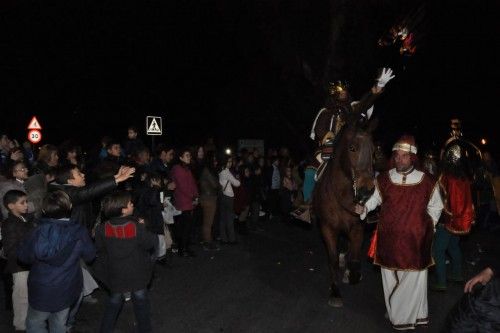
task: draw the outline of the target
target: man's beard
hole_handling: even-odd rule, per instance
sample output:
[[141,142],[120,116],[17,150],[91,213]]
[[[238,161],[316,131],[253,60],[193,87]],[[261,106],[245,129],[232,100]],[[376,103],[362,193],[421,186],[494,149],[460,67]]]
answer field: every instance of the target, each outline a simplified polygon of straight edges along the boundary
[[396,165],[396,171],[400,173],[404,173],[409,171],[413,169],[413,165],[410,164],[409,166],[400,166]]

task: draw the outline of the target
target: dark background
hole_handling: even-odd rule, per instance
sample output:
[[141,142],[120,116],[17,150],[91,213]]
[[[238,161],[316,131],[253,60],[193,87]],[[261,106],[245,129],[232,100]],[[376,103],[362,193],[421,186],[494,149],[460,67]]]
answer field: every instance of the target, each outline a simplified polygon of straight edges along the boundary
[[[145,115],[162,115],[165,135],[160,140],[175,143],[201,143],[211,134],[221,144],[230,143],[239,138],[265,139],[268,145],[286,144],[302,152],[312,146],[308,134],[315,115],[324,102],[326,82],[341,79],[349,81],[352,94],[357,99],[372,85],[380,67],[392,66],[397,75],[377,102],[375,112],[381,120],[375,136],[388,148],[401,133],[412,132],[423,149],[439,147],[448,135],[450,118],[457,116],[463,119],[464,136],[476,144],[482,136],[490,141],[488,149],[496,152],[499,135],[496,122],[491,121],[497,112],[498,86],[498,12],[493,1],[419,1],[359,0],[345,1],[303,0],[277,1],[199,0],[145,1],[61,0],[27,1],[3,0],[0,6],[0,102],[1,118],[0,129],[19,139],[25,137],[27,123],[35,114],[43,126],[43,143],[58,143],[67,138],[76,139],[85,146],[97,143],[102,135],[110,134],[120,139],[125,138],[127,125],[134,124],[145,131]],[[416,24],[413,31],[418,38],[416,55],[400,58],[395,48],[377,46],[377,40],[403,17]]]

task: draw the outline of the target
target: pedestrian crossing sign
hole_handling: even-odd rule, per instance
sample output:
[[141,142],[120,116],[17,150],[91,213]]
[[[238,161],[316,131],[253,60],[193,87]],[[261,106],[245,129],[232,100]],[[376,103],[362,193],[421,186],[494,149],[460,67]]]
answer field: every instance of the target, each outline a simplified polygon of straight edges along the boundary
[[147,135],[162,135],[162,118],[157,116],[147,116],[146,119],[146,125]]
[[42,128],[39,122],[36,117],[37,116],[33,116],[27,128],[29,130],[41,130]]

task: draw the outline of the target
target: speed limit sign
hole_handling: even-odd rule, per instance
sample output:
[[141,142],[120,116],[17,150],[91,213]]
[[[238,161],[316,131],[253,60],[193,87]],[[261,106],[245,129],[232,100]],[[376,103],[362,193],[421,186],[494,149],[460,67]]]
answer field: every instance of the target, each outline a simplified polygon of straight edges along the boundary
[[36,129],[35,129],[28,131],[28,139],[31,143],[35,144],[41,141],[42,137],[42,135],[40,131]]

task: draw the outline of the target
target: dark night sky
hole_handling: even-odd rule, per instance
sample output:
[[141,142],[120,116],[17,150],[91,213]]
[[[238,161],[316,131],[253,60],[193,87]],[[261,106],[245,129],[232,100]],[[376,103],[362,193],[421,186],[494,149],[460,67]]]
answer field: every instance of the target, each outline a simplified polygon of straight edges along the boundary
[[[496,113],[494,100],[498,95],[498,28],[494,1],[429,1],[416,31],[419,37],[417,54],[409,59],[393,58],[389,50],[376,47],[377,39],[395,22],[420,6],[418,1],[320,1],[292,0],[243,1],[231,0],[137,1],[125,0],[25,1],[7,0],[0,5],[0,69],[2,122],[0,129],[16,137],[26,136],[24,127],[35,113],[44,127],[44,142],[59,142],[67,136],[93,143],[106,133],[123,139],[127,124],[136,124],[143,129],[145,115],[163,115],[165,139],[175,143],[196,143],[212,133],[220,142],[230,142],[238,138],[262,138],[277,144],[289,143],[302,149],[309,144],[308,133],[312,121],[324,98],[323,85],[310,83],[341,78],[351,82],[353,96],[358,97],[372,85],[378,67],[390,65],[399,70],[375,107],[381,121],[376,136],[388,145],[403,132],[413,132],[422,146],[439,145],[447,135],[449,118],[457,115],[464,120],[464,135],[474,141],[483,135],[495,143],[500,137],[486,112]],[[339,29],[333,47],[329,46],[332,25]],[[305,62],[311,70],[311,76],[304,75]]]

